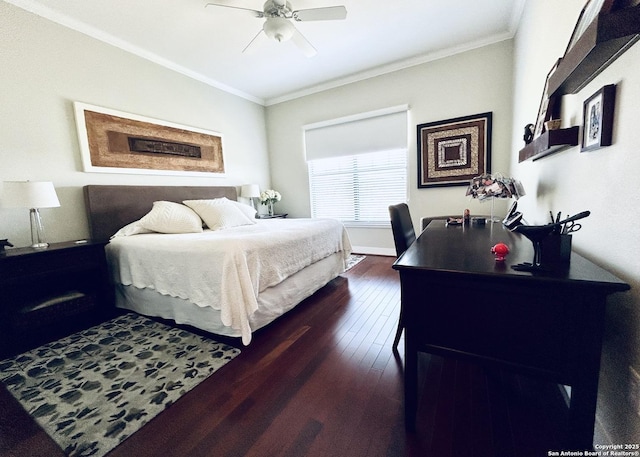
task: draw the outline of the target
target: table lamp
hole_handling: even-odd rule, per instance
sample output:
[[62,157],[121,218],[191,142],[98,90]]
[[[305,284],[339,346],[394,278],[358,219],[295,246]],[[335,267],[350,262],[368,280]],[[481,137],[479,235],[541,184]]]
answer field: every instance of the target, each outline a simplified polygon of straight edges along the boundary
[[252,208],[256,209],[255,207],[254,198],[260,197],[260,190],[258,185],[254,184],[249,184],[245,185],[242,185],[240,195],[241,197],[249,199],[251,204]]
[[525,194],[522,184],[518,181],[512,178],[505,177],[499,173],[494,174],[484,174],[473,178],[470,182],[465,195],[476,198],[482,202],[488,199],[491,200],[491,222],[499,222],[502,220],[494,217],[494,200],[497,198],[513,198],[517,199]]
[[39,211],[40,208],[46,208],[59,207],[60,204],[52,182],[34,182],[28,181],[24,182],[8,181],[3,184],[2,206],[9,208],[17,208],[21,207],[30,209],[30,216],[32,247],[39,249],[47,248],[50,244],[45,241],[44,229]]

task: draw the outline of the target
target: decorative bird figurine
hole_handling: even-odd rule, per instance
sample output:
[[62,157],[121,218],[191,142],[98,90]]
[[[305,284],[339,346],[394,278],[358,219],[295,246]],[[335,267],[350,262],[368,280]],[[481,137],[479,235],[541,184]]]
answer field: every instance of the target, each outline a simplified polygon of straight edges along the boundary
[[512,231],[520,233],[532,241],[534,249],[534,256],[532,264],[528,263],[514,265],[511,267],[517,270],[527,271],[540,270],[542,269],[540,247],[541,241],[562,226],[566,224],[589,216],[591,211],[585,211],[557,222],[544,225],[533,226],[525,225],[518,225]]
[[534,125],[532,124],[527,124],[524,128],[524,132],[523,139],[525,143],[525,144],[529,144],[533,141],[534,131]]
[[6,253],[5,248],[6,247],[13,247],[13,243],[12,245],[8,240],[9,239],[1,239],[0,242],[0,255],[4,255]]

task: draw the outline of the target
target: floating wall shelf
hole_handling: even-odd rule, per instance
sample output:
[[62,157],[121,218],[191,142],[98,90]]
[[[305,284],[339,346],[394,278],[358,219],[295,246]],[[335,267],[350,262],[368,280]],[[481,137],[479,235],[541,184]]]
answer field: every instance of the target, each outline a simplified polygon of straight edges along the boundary
[[582,35],[560,61],[555,71],[549,76],[548,94],[557,96],[576,93],[602,71],[640,38],[640,5],[636,5],[605,14],[600,14],[586,29]]
[[[557,67],[549,77],[547,92],[550,98],[554,98],[559,101],[562,95],[576,93],[580,90],[636,42],[640,39],[640,3],[638,5],[622,8],[613,12],[598,15],[585,30],[580,37],[559,61]],[[579,127],[575,126],[570,128],[547,131],[519,151],[519,163],[529,159],[536,160],[572,146],[578,145]]]
[[569,128],[546,131],[532,142],[519,151],[519,163],[529,159],[536,160],[569,147],[578,145],[579,127],[575,126]]

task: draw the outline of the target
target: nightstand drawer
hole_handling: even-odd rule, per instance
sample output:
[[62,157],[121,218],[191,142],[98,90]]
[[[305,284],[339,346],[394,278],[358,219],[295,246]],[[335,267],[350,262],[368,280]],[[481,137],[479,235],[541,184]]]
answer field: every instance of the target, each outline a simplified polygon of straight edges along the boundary
[[33,331],[85,313],[96,307],[96,296],[78,291],[70,291],[60,295],[30,303],[19,308],[13,315],[12,325],[17,333],[25,331]]

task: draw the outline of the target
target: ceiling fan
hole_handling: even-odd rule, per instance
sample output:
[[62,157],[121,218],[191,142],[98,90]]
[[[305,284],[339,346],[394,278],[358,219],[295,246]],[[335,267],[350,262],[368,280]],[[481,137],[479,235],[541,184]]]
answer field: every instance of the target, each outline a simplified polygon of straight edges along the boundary
[[309,41],[296,29],[291,20],[298,22],[307,21],[338,20],[346,19],[347,12],[344,6],[321,7],[297,10],[293,10],[290,3],[285,0],[267,0],[263,6],[263,11],[256,10],[220,3],[209,3],[204,7],[224,7],[242,10],[257,18],[266,18],[263,27],[244,49],[242,52],[250,52],[257,46],[262,37],[267,37],[278,42],[284,42],[291,39],[307,57],[312,57],[318,52]]

